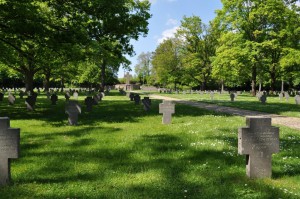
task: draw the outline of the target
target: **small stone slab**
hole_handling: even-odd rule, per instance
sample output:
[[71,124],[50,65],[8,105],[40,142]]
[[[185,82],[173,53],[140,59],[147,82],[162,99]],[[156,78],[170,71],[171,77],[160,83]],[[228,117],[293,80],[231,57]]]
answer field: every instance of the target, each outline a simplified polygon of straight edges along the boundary
[[231,93],[230,96],[230,98],[232,102],[235,101],[235,97],[236,97],[234,93]]
[[56,105],[56,103],[58,100],[58,96],[56,94],[52,94],[50,98],[51,99],[52,105]]
[[10,159],[14,159],[19,158],[20,140],[20,129],[12,128],[10,128],[10,121],[8,117],[0,117],[0,186],[3,186],[9,183],[11,179],[10,160]]
[[76,90],[73,94],[73,96],[74,100],[78,100],[78,92]]
[[81,108],[79,104],[78,105],[78,101],[73,100],[69,100],[66,105],[65,110],[66,114],[68,114],[69,118],[68,116],[68,121],[70,125],[77,125],[78,120],[78,116],[81,112]]
[[135,105],[139,105],[141,100],[141,99],[139,94],[135,94],[134,97],[134,99]]
[[145,112],[146,111],[149,111],[151,107],[151,99],[148,97],[144,97],[144,99],[142,99],[142,103],[144,107]]
[[279,153],[279,128],[271,126],[271,118],[261,117],[246,117],[246,123],[247,127],[239,128],[238,131],[238,153],[242,155],[246,155],[246,173],[248,177],[253,178],[270,178],[272,174],[272,153]]
[[26,107],[27,105],[27,110],[30,111],[34,111],[36,100],[34,96],[28,96],[25,101]]
[[265,104],[267,100],[267,96],[266,92],[262,92],[264,93],[259,97],[261,98],[259,98],[262,104]]
[[71,96],[69,92],[66,92],[65,95],[65,99],[68,101],[69,100]]
[[289,100],[290,96],[288,92],[285,92],[284,95],[286,99],[287,103]]
[[213,100],[214,100],[214,92],[210,92],[210,99]]
[[296,95],[295,98],[295,102],[297,105],[300,104],[300,95]]
[[134,93],[130,93],[129,95],[130,101],[134,101]]
[[9,92],[8,99],[9,105],[14,105],[14,103],[16,99],[14,95],[10,93]]
[[94,104],[94,99],[91,97],[86,97],[85,100],[86,110],[87,112],[91,112],[92,111],[92,107]]
[[162,123],[163,124],[169,124],[171,123],[172,115],[173,114],[175,113],[175,105],[170,101],[164,100],[162,104],[161,102],[159,105],[159,113],[162,114],[163,114]]

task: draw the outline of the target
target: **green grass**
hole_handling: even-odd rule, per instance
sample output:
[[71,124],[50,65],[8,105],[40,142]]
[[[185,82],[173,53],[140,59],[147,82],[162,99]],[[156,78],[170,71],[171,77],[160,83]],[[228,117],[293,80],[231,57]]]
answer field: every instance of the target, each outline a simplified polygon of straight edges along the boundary
[[296,117],[300,117],[300,106],[295,103],[294,97],[290,97],[288,101],[284,98],[281,102],[278,96],[268,96],[266,104],[262,104],[257,98],[252,96],[248,93],[243,93],[237,97],[236,101],[232,102],[230,101],[230,97],[228,93],[222,94],[216,93],[214,96],[214,100],[210,100],[210,94],[185,94],[187,95],[179,94],[174,94],[154,93],[164,96],[172,97],[180,99],[190,100],[202,102],[215,104],[224,106],[233,107],[249,110],[253,110],[263,112],[281,115],[286,116]]
[[[107,97],[89,113],[83,112],[79,117],[79,126],[67,126],[67,117],[64,113],[64,99],[60,95],[58,105],[52,106],[45,96],[39,96],[36,112],[27,112],[25,105],[19,98],[13,107],[8,106],[6,100],[0,103],[1,116],[9,116],[11,120],[11,126],[15,128],[21,128],[21,151],[20,158],[12,161],[12,183],[8,186],[0,188],[0,198],[50,198],[142,198],[252,198],[300,198],[300,166],[299,162],[300,152],[299,131],[280,126],[281,153],[273,155],[273,179],[251,180],[245,176],[245,157],[237,154],[237,129],[245,124],[244,118],[215,113],[182,105],[176,105],[176,113],[172,119],[172,125],[161,125],[162,116],[158,114],[158,105],[160,101],[153,100],[151,112],[146,113],[141,106],[137,106],[126,97],[113,93]],[[78,99],[83,102],[84,97]]]

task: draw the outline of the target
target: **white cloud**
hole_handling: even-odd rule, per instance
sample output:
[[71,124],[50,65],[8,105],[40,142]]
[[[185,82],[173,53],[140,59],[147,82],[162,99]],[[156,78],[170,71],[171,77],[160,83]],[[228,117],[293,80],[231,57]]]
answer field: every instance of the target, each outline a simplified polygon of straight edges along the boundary
[[169,38],[174,38],[175,36],[176,31],[178,30],[179,26],[176,26],[170,29],[164,30],[161,35],[158,39],[157,42],[158,44],[163,42],[165,40]]
[[178,24],[178,21],[175,19],[170,18],[167,22],[166,25],[173,26]]
[[296,4],[298,6],[300,6],[300,1],[297,1]]

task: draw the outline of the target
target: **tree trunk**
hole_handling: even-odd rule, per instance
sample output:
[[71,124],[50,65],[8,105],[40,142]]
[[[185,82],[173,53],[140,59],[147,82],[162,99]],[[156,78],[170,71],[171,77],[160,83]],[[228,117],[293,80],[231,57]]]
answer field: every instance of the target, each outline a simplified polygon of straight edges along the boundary
[[251,89],[252,96],[255,96],[256,94],[256,75],[257,77],[256,71],[256,67],[255,64],[252,68],[252,78],[251,76],[252,84],[251,82],[252,91]]
[[275,70],[275,66],[273,66],[273,69],[270,73],[271,83],[270,88],[272,92],[275,91],[275,87],[276,77]]
[[105,76],[106,62],[104,59],[103,62],[101,66],[101,78],[100,76],[101,80],[100,91],[103,92],[104,92],[105,84]]
[[281,93],[285,92],[284,91],[284,81],[282,79],[281,88]]
[[61,77],[61,92],[63,92],[64,86],[64,79],[65,78]]
[[46,72],[44,82],[44,90],[45,92],[49,91],[50,83],[50,72]]
[[33,89],[33,82],[34,72],[30,71],[26,71],[24,75],[25,75],[25,84],[26,92],[31,91],[32,93]]
[[225,92],[224,91],[224,80],[221,80],[221,93]]
[[259,81],[259,92],[261,92],[262,85],[262,81],[260,79]]

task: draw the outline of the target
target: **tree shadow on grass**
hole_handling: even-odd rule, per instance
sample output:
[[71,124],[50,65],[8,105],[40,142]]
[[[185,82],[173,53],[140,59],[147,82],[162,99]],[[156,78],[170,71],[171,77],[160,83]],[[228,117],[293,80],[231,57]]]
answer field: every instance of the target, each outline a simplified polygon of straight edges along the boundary
[[[127,97],[123,100],[105,100],[101,101],[98,105],[93,106],[92,112],[86,112],[86,107],[83,101],[79,99],[79,103],[82,108],[82,113],[78,117],[78,125],[94,125],[100,122],[114,123],[131,122],[139,122],[140,119],[144,117],[155,116],[159,116],[159,103],[161,103],[161,100],[152,100],[152,103],[150,111],[145,111],[142,104],[136,105],[131,101],[129,99],[125,100]],[[44,121],[48,124],[55,127],[64,126],[68,124],[67,120],[68,116],[65,112],[65,105],[66,101],[61,99],[57,103],[57,105],[51,105],[50,99],[42,98],[38,100],[35,111],[27,111],[25,104],[23,104],[25,100],[17,99],[15,105],[11,106],[2,103],[0,104],[1,116],[6,116],[13,120],[31,120],[35,119],[37,120]],[[215,113],[210,111],[199,109],[191,108],[187,106],[183,105],[177,104],[175,109],[176,109],[175,117],[191,116],[195,117],[205,115],[223,115],[225,114]]]

